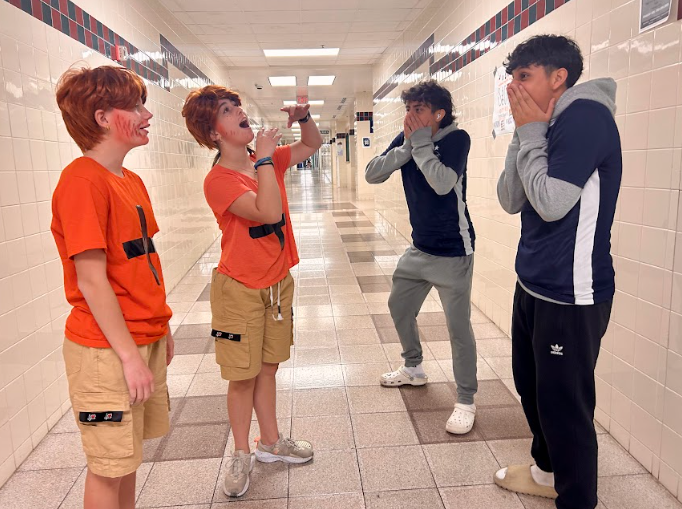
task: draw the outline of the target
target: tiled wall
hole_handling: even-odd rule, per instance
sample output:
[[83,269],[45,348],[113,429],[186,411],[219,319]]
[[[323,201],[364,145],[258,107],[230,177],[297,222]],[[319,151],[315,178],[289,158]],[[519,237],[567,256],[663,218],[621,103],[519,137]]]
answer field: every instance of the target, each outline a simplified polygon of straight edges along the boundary
[[[379,154],[402,128],[404,109],[398,92],[431,73],[452,91],[460,124],[471,134],[473,142],[469,160],[469,204],[478,237],[473,301],[504,330],[509,331],[515,278],[514,261],[520,230],[519,216],[508,216],[497,203],[496,184],[511,135],[492,139],[493,73],[516,44],[538,33],[562,33],[577,39],[587,64],[583,80],[611,75],[618,83],[617,118],[624,149],[624,173],[612,244],[617,276],[617,288],[611,324],[603,343],[597,373],[597,420],[673,493],[682,500],[682,248],[682,208],[679,202],[682,155],[682,22],[677,20],[675,1],[669,23],[640,35],[637,27],[639,0],[487,0],[434,1],[374,69],[374,102],[375,150]],[[398,174],[374,190],[377,208],[388,222],[408,234],[410,230],[402,185]],[[422,46],[433,35],[433,45]]]
[[[81,0],[76,6],[67,0],[35,1],[0,1],[0,486],[69,407],[61,350],[64,321],[69,308],[64,298],[61,264],[49,229],[51,218],[50,198],[62,168],[81,153],[67,134],[54,100],[54,86],[61,73],[76,62],[94,66],[113,63],[107,56],[112,36],[124,38],[136,60],[129,65],[148,80],[148,106],[154,115],[148,146],[134,150],[125,161],[127,167],[139,173],[147,185],[161,231],[154,239],[162,260],[167,288],[171,290],[217,236],[218,231],[203,198],[202,182],[212,160],[207,151],[199,149],[188,135],[180,111],[188,89],[209,80],[228,85],[229,77],[209,54],[189,52],[198,45],[155,0]],[[174,323],[179,323],[187,310],[175,309]],[[260,116],[246,98],[252,117]],[[162,49],[161,34],[167,39]]]

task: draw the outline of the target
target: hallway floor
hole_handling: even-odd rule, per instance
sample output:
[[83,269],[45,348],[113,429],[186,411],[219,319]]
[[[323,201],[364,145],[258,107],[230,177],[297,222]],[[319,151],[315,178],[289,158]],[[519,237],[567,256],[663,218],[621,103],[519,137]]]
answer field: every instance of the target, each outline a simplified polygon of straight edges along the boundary
[[[316,171],[292,171],[288,178],[291,215],[302,263],[292,272],[296,279],[295,322],[296,335],[292,358],[279,369],[278,415],[282,433],[313,442],[316,458],[308,465],[256,464],[248,493],[236,502],[227,502],[221,490],[222,471],[232,444],[225,399],[227,383],[221,379],[214,357],[210,331],[209,276],[219,257],[219,241],[211,247],[170,295],[177,352],[168,374],[172,411],[171,433],[145,445],[145,461],[138,473],[138,507],[202,509],[231,507],[249,509],[455,509],[538,509],[555,507],[552,502],[508,493],[491,484],[494,471],[510,463],[529,462],[530,433],[513,389],[510,339],[478,310],[472,311],[479,356],[478,418],[472,433],[458,437],[447,434],[444,428],[455,402],[450,345],[440,302],[432,293],[418,318],[430,383],[422,388],[381,388],[377,376],[401,364],[401,349],[387,307],[393,269],[409,241],[390,227],[368,202],[355,203],[349,196],[334,190]],[[0,509],[81,508],[86,464],[72,413],[67,413],[0,491]],[[599,425],[600,508],[615,509],[682,508],[680,504]],[[259,435],[255,419],[251,435]]]

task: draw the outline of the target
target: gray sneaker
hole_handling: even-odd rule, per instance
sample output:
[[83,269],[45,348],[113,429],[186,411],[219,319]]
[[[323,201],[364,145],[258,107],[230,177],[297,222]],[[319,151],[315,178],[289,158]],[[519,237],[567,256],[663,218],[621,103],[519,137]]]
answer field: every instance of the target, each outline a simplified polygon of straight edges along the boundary
[[261,462],[270,463],[279,461],[298,464],[305,463],[313,459],[313,450],[312,446],[309,442],[301,440],[293,440],[290,438],[283,438],[280,432],[278,441],[271,446],[266,446],[259,440],[255,453],[256,459]]
[[224,493],[230,497],[240,497],[248,490],[249,484],[249,474],[253,468],[254,462],[253,455],[237,449],[228,460],[228,467],[225,475],[223,489]]

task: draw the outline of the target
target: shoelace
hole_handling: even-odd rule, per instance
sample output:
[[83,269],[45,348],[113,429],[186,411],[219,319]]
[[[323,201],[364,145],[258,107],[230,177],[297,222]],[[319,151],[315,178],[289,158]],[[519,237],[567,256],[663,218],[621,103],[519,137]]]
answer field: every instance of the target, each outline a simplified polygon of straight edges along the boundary
[[233,456],[232,458],[231,456],[229,468],[231,476],[236,477],[238,477],[241,473],[241,457],[239,457]]

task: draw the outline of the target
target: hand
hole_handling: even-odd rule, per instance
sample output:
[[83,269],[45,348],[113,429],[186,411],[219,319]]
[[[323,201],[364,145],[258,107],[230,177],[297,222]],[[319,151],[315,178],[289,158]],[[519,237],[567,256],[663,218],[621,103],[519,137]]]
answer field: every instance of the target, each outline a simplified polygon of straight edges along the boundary
[[154,379],[153,374],[140,355],[138,354],[129,360],[122,363],[125,379],[129,392],[131,405],[140,404],[146,402],[151,396],[155,389],[154,384]]
[[552,97],[546,112],[542,110],[527,92],[522,85],[511,83],[507,88],[511,111],[517,128],[529,123],[536,122],[542,122],[549,123],[553,113],[556,102]]
[[307,104],[303,105],[298,104],[294,106],[289,106],[281,108],[280,111],[286,112],[288,115],[288,119],[287,128],[290,128],[293,124],[295,122],[301,119],[305,118],[309,111],[311,105]]
[[167,367],[171,362],[174,356],[174,340],[171,332],[169,327],[169,331],[166,338],[166,355]]
[[267,129],[263,128],[257,133],[256,142],[256,158],[259,159],[266,157],[272,157],[278,142],[281,138],[283,134],[279,134],[278,129],[274,128]]
[[429,127],[425,125],[417,115],[411,112],[408,112],[405,117],[404,122],[404,134],[406,139],[410,139],[411,135],[417,130],[424,127]]

